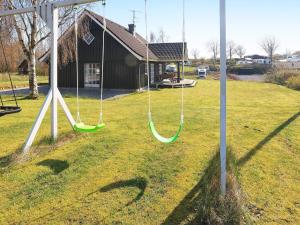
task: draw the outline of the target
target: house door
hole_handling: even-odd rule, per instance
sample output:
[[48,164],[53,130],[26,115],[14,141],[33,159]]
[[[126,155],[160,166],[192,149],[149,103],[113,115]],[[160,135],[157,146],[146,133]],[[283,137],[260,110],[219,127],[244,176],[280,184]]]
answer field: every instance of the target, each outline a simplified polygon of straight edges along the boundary
[[98,63],[88,63],[84,64],[84,87],[100,88],[100,64]]

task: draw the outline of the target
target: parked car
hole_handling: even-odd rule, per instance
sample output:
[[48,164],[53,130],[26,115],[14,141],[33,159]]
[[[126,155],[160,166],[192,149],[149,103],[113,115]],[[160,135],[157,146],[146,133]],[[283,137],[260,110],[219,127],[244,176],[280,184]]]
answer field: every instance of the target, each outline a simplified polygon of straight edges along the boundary
[[199,79],[202,78],[206,79],[207,75],[207,69],[199,68],[197,70],[197,75]]
[[167,65],[166,68],[166,73],[176,73],[177,72],[177,68],[176,65]]
[[185,64],[187,66],[192,66],[192,62],[190,61],[186,61]]

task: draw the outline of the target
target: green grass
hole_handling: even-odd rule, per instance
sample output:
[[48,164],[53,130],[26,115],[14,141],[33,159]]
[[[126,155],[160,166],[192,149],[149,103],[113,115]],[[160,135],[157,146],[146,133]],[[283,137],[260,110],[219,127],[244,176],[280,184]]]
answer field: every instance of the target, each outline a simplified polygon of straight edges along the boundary
[[[28,75],[22,75],[12,74],[12,81],[15,88],[19,88],[28,87]],[[10,81],[9,80],[9,76],[6,74],[1,74],[0,72],[0,89],[10,89],[11,87]],[[37,78],[39,85],[44,84],[48,84],[48,76],[38,76]]]
[[[195,88],[185,89],[185,126],[179,141],[171,145],[163,145],[153,139],[147,127],[147,93],[133,94],[123,98],[104,102],[104,117],[107,127],[96,134],[73,134],[62,111],[59,111],[59,130],[61,135],[57,144],[53,144],[49,138],[50,124],[50,117],[48,113],[37,137],[34,148],[26,161],[17,153],[29,131],[44,98],[35,101],[25,100],[19,101],[24,110],[19,114],[0,118],[1,149],[0,154],[0,224],[120,224],[191,224],[197,216],[193,208],[207,192],[204,187],[207,182],[219,143],[219,81],[201,80]],[[300,167],[300,92],[276,85],[233,81],[228,81],[228,141],[237,164],[238,178],[245,201],[246,209],[258,225],[276,224],[280,225],[293,224],[300,224]],[[172,135],[178,127],[180,114],[180,89],[167,89],[153,92],[153,118],[159,131],[165,136]],[[82,119],[87,123],[96,123],[98,119],[96,107],[100,102],[92,99],[81,99]],[[76,101],[73,97],[65,99],[75,116]]]
[[198,68],[191,66],[185,66],[185,70],[183,70],[187,73],[196,73],[196,69]]

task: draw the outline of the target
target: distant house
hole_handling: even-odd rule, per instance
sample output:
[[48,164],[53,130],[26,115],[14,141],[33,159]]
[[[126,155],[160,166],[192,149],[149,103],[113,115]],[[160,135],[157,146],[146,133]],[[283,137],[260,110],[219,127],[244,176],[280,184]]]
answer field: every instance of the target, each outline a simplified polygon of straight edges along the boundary
[[[135,31],[135,25],[131,24],[126,28],[112,21],[106,20],[107,30],[105,37],[105,54],[104,77],[104,88],[113,89],[139,89],[147,85],[147,78],[145,74],[147,52],[146,49],[147,44],[145,39]],[[88,24],[88,30],[78,42],[79,72],[79,88],[100,88],[102,47],[103,39],[103,17],[87,10],[85,10],[79,18],[79,24]],[[150,79],[152,83],[157,82],[165,71],[167,63],[175,63],[178,68],[178,76],[180,76],[180,62],[182,61],[183,43],[156,43],[154,44],[149,44],[149,58],[150,62],[149,69]],[[67,64],[58,63],[58,87],[76,87],[76,65],[74,60],[70,60]],[[61,37],[59,41],[59,52],[61,52],[60,40],[67,35],[74,35],[73,24]],[[49,59],[50,52],[46,52],[39,60],[50,64]],[[187,49],[187,44],[183,45]],[[186,59],[187,57],[187,50],[186,51]]]
[[249,55],[244,57],[247,58],[254,60],[252,59],[266,59],[269,57],[260,55],[257,54],[253,54],[255,55]]
[[272,63],[271,60],[272,59],[266,58],[264,59],[253,59],[253,63],[259,64],[270,65]]
[[272,63],[270,58],[266,56],[256,55],[248,55],[250,56],[245,56],[245,59],[249,59],[246,61],[250,61],[255,64],[270,65]]
[[18,67],[18,74],[23,75],[27,75],[29,71],[28,70],[28,62],[26,59],[22,61]]

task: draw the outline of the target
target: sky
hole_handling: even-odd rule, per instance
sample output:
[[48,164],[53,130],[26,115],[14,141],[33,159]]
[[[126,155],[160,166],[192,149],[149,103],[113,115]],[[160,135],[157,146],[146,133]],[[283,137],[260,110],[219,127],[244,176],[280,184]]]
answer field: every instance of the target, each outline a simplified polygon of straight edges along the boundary
[[[278,52],[284,54],[287,50],[292,51],[300,50],[300,15],[299,11],[300,7],[300,0],[227,0],[227,41],[231,40],[245,47],[247,54],[264,54],[259,45],[259,44],[266,36],[274,36],[279,41],[280,45]],[[198,49],[201,57],[210,57],[211,55],[207,49],[207,43],[212,40],[219,40],[219,0],[186,0],[186,39],[190,54],[193,49]],[[148,0],[148,21],[149,31],[156,33],[162,28],[167,34],[170,42],[175,42],[182,41],[182,0]],[[138,10],[137,17],[137,32],[145,37],[144,0],[107,0],[106,13],[107,18],[126,27],[132,20],[132,14],[131,10]],[[92,10],[102,15],[103,10],[99,2]]]

